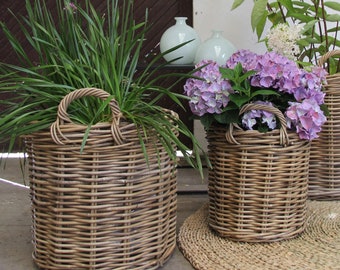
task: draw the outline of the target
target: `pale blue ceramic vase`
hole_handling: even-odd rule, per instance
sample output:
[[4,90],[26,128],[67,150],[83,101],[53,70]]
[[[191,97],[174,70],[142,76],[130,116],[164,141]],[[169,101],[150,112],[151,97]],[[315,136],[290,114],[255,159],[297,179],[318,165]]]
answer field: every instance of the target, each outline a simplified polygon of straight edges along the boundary
[[236,51],[236,47],[228,40],[222,36],[222,31],[217,30],[213,30],[210,38],[206,40],[198,47],[195,58],[194,62],[195,64],[203,60],[212,60],[216,62],[220,65],[224,65],[230,56]]
[[193,40],[192,41],[181,47],[165,55],[164,56],[165,60],[169,62],[175,59],[180,57],[181,58],[176,60],[170,63],[173,64],[193,64],[197,49],[201,42],[199,37],[195,30],[191,27],[186,24],[187,17],[175,17],[176,24],[167,29],[163,34],[160,41],[160,48],[161,54],[168,50],[178,45],[188,41]]

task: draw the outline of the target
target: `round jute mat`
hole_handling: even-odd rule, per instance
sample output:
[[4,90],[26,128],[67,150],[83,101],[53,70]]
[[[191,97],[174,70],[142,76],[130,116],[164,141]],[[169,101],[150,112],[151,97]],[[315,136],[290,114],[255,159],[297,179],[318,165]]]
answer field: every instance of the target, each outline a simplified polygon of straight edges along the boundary
[[308,201],[307,220],[307,225],[305,231],[296,238],[279,242],[267,243],[252,243],[236,242],[220,237],[211,230],[208,225],[208,204],[206,204],[195,213],[186,219],[180,230],[178,237],[178,244],[181,251],[194,268],[201,270],[205,269],[212,270],[231,270],[233,269],[242,270],[327,270],[340,269],[340,201],[328,202]]

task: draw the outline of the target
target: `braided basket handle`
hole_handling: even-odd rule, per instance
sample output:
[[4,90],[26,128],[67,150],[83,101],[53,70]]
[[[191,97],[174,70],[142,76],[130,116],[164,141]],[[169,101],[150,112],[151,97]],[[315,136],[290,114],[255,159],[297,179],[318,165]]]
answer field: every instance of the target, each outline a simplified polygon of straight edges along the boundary
[[320,58],[318,61],[318,66],[321,67],[325,64],[327,60],[333,56],[338,55],[340,55],[340,50],[334,50],[330,51],[325,54],[321,57]]
[[[82,97],[89,96],[97,97],[105,101],[110,97],[109,93],[103,90],[95,88],[82,88],[71,92],[63,98],[58,106],[57,118],[55,122],[51,126],[51,136],[55,143],[60,144],[64,143],[58,138],[61,137],[66,140],[68,140],[66,136],[63,135],[59,125],[66,123],[72,123],[72,121],[67,113],[67,109],[71,103],[73,101]],[[122,135],[119,128],[120,120],[122,114],[118,105],[115,99],[111,99],[109,104],[112,114],[111,133],[115,142],[119,144],[123,143]]]
[[[281,125],[280,130],[280,145],[285,146],[289,145],[289,139],[287,131],[287,125],[286,120],[284,116],[280,110],[274,107],[261,104],[258,104],[250,103],[243,106],[240,111],[239,114],[240,115],[248,111],[253,110],[261,110],[269,112],[274,114],[279,120]],[[225,135],[227,142],[233,144],[239,144],[233,135],[234,124],[230,124],[230,125]]]

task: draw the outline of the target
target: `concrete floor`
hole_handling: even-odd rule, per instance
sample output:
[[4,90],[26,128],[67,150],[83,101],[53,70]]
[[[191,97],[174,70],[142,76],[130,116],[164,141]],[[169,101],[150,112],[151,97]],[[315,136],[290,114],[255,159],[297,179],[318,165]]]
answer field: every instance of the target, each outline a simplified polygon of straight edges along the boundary
[[[29,189],[23,186],[24,182],[20,167],[21,163],[19,159],[7,159],[6,163],[2,162],[0,170],[0,266],[0,270],[37,270],[31,256],[33,249],[31,242],[31,233],[30,229],[31,223],[30,208]],[[189,168],[179,169],[178,178],[178,205],[177,228],[178,230],[185,219],[193,213],[207,201],[206,186],[206,182],[200,178],[197,172]],[[173,254],[166,264],[158,269],[165,270],[185,270],[194,269],[177,248],[176,248]]]

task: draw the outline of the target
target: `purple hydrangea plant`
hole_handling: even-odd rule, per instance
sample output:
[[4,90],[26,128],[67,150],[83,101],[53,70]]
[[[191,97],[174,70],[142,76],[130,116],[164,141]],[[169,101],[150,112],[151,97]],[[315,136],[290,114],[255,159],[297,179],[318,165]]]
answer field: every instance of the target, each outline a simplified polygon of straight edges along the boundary
[[[324,113],[321,109],[325,95],[322,89],[325,82],[327,73],[323,68],[314,67],[309,71],[301,68],[292,60],[275,52],[268,52],[264,54],[257,54],[248,50],[239,50],[230,57],[224,66],[219,66],[216,62],[204,60],[196,65],[199,70],[194,73],[194,77],[187,79],[184,89],[186,95],[190,97],[189,105],[194,115],[201,117],[213,117],[215,122],[224,118],[218,116],[237,110],[246,102],[256,102],[278,107],[286,117],[288,128],[296,130],[300,138],[310,140],[317,138],[322,126],[326,120]],[[267,112],[254,110],[246,113],[237,121],[246,129],[253,129],[260,122],[267,125],[269,130],[277,128],[276,117]],[[235,75],[232,70],[236,70],[241,65],[243,75],[249,73],[242,86],[238,82],[242,74]],[[226,74],[235,77],[222,76]]]

